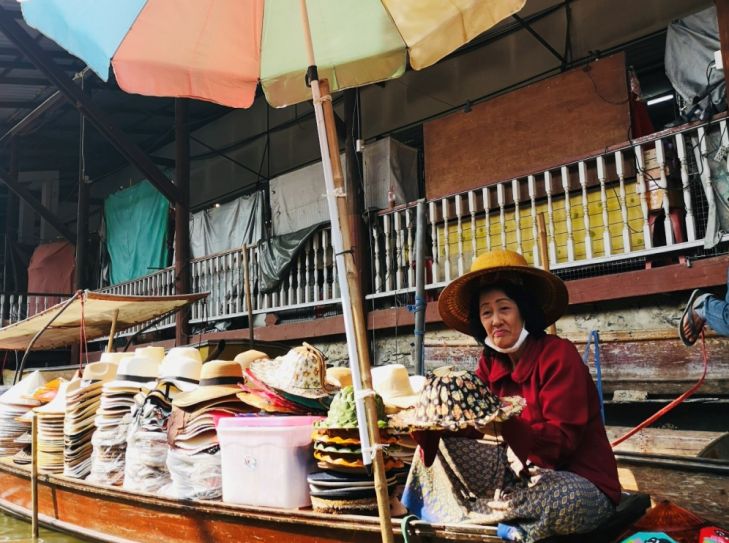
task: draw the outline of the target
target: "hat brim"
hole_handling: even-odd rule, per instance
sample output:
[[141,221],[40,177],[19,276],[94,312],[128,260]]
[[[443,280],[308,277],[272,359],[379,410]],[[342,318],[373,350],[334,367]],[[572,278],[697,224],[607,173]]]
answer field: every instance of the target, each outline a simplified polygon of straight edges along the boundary
[[212,400],[222,398],[228,396],[232,396],[231,400],[237,400],[236,395],[242,390],[236,386],[214,385],[212,386],[205,386],[199,387],[191,392],[178,395],[173,401],[174,407],[188,407]]
[[392,406],[399,409],[407,409],[415,406],[420,398],[420,394],[418,393],[416,394],[406,395],[394,397],[384,397],[383,395],[383,400],[385,407]]
[[443,321],[448,327],[470,335],[472,334],[472,325],[469,313],[470,304],[480,290],[500,281],[513,282],[516,276],[520,279],[524,288],[529,291],[540,307],[544,315],[547,326],[557,321],[567,310],[569,297],[566,286],[560,278],[549,272],[536,268],[525,266],[501,266],[469,272],[455,279],[441,292],[438,302],[438,310]]
[[483,418],[459,421],[437,418],[425,421],[418,419],[415,407],[390,416],[390,427],[412,431],[440,431],[444,430],[453,431],[463,430],[469,427],[482,427],[494,422],[503,422],[521,413],[527,403],[522,397],[515,396],[502,398],[501,406],[489,416]]

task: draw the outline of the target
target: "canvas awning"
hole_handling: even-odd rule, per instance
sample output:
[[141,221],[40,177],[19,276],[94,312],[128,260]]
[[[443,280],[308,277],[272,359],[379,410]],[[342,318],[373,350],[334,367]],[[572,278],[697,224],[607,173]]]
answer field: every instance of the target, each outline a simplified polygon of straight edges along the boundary
[[[85,291],[76,296],[70,304],[50,325],[40,336],[33,346],[33,350],[45,350],[63,347],[79,342],[83,311],[83,320],[87,341],[109,335],[114,315],[117,310],[116,331],[118,332],[178,310],[205,297],[208,293],[170,296],[127,296]],[[0,350],[25,350],[34,336],[47,325],[59,313],[65,301],[29,318],[0,329]]]

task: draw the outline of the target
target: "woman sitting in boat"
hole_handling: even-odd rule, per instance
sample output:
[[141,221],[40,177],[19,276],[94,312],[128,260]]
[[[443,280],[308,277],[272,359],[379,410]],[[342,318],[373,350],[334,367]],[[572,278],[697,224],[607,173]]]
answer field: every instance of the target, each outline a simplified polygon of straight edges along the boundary
[[425,432],[415,436],[426,453],[415,459],[402,501],[411,512],[430,522],[506,523],[516,526],[516,533],[524,541],[536,541],[552,535],[589,532],[612,515],[621,495],[616,462],[606,435],[596,387],[585,364],[571,341],[544,333],[545,329],[565,312],[569,301],[566,286],[556,275],[529,266],[520,254],[510,251],[500,250],[485,253],[475,260],[470,272],[454,280],[439,297],[439,311],[447,326],[473,336],[484,348],[476,373],[492,392],[499,397],[520,396],[526,400],[526,406],[519,416],[491,425],[491,432],[508,445],[519,466],[515,471],[508,469],[505,448],[474,439],[474,431],[439,434],[434,442],[432,433]]

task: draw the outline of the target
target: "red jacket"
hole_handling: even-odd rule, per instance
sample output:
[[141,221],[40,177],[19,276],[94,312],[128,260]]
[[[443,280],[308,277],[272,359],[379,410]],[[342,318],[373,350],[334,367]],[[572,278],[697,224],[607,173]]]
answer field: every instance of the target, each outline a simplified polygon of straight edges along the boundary
[[521,415],[504,423],[502,429],[503,437],[523,463],[528,460],[540,467],[573,472],[591,481],[616,504],[620,497],[620,486],[615,458],[611,449],[601,417],[598,393],[587,368],[571,341],[548,335],[538,339],[528,338],[525,350],[513,371],[499,358],[481,358],[476,373],[489,387],[492,392],[499,396],[521,395],[528,403]]

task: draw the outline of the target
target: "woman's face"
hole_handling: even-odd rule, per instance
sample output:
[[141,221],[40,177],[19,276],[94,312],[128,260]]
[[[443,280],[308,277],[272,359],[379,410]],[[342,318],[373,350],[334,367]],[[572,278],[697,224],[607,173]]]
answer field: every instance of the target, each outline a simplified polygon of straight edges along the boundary
[[487,334],[496,346],[505,349],[512,347],[517,342],[523,327],[523,321],[517,304],[501,290],[495,289],[482,291],[479,297],[479,310],[480,320]]

